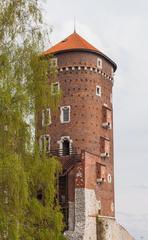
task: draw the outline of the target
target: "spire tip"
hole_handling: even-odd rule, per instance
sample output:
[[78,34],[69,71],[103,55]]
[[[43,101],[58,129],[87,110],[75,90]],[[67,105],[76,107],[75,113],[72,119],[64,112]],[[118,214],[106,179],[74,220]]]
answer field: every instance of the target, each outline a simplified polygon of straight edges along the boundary
[[76,33],[76,17],[74,17],[74,33]]

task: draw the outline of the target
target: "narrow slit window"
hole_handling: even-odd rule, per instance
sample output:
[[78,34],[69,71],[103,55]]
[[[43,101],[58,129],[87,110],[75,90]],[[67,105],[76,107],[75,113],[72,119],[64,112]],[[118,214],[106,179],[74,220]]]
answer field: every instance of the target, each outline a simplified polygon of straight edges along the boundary
[[101,58],[97,58],[97,68],[102,69],[102,59]]
[[100,96],[101,98],[101,87],[97,85],[96,88],[96,96]]

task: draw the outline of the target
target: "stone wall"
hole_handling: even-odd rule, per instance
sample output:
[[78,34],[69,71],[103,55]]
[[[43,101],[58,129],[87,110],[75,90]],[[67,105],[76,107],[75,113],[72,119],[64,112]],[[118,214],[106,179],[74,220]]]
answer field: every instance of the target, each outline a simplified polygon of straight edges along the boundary
[[134,240],[134,239],[127,231],[124,227],[117,223],[115,219],[114,218],[98,217],[97,220],[97,240]]
[[74,231],[69,231],[65,232],[65,236],[70,240],[97,240],[96,227],[96,216],[97,208],[96,210],[97,203],[96,199],[95,192],[94,190],[80,188],[76,188],[75,193],[75,226]]

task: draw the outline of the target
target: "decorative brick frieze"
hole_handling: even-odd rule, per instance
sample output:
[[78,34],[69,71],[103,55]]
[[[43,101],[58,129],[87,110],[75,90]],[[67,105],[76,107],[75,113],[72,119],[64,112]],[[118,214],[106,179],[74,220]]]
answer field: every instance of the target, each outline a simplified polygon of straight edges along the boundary
[[84,71],[86,72],[87,71],[100,74],[102,76],[103,76],[104,79],[108,80],[113,81],[113,77],[110,76],[101,70],[97,69],[98,68],[94,68],[87,66],[89,67],[83,66],[70,66],[68,67],[62,67],[58,68],[59,73],[63,72],[67,73],[65,72],[77,71],[75,72],[79,71],[83,72]]

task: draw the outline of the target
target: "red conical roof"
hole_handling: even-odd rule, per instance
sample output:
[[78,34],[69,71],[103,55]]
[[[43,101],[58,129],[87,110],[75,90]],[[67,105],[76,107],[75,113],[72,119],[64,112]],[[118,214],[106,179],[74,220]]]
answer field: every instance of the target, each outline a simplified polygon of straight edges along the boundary
[[78,34],[75,32],[73,33],[63,40],[47,50],[48,51],[43,52],[44,57],[45,56],[49,54],[54,54],[62,52],[71,51],[81,50],[86,51],[90,51],[95,52],[100,55],[102,56],[113,65],[114,71],[116,70],[117,66],[112,60],[100,51],[97,49]]
[[70,50],[79,49],[94,51],[101,52],[93,46],[84,39],[78,34],[75,32],[69,36],[49,49],[43,53],[46,55],[49,54],[53,54],[58,52]]

